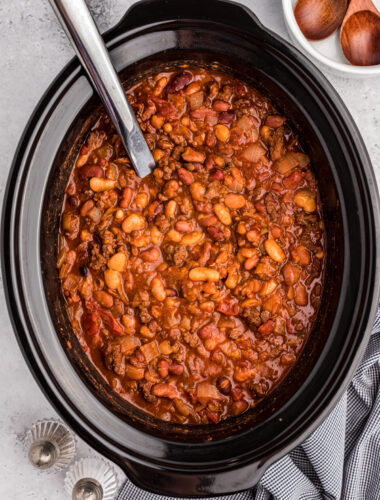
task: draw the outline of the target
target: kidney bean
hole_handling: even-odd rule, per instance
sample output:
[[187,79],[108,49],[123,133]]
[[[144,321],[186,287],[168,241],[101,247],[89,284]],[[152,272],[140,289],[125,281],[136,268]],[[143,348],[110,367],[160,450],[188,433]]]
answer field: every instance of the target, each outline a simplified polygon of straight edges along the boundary
[[231,297],[228,297],[224,299],[218,304],[217,311],[229,316],[235,316],[239,314],[240,309],[239,304],[236,299]]
[[179,168],[181,169],[178,169],[178,176],[181,182],[182,181],[185,185],[189,185],[192,184],[194,180],[192,174],[187,170],[183,168]]
[[213,335],[217,333],[218,330],[216,326],[212,324],[209,324],[204,326],[199,330],[198,334],[200,338],[205,339],[212,337]]
[[168,376],[169,372],[169,364],[167,360],[163,359],[160,359],[162,360],[159,360],[157,366],[157,370],[161,378],[165,378]]
[[295,284],[298,280],[300,276],[300,270],[295,266],[289,263],[286,263],[282,269],[282,273],[284,277],[285,283],[289,286],[291,286]]
[[210,172],[210,179],[218,181],[223,181],[224,177],[224,174],[222,170],[218,169],[215,169]]
[[90,200],[85,201],[82,206],[80,210],[80,215],[83,217],[85,217],[95,205],[94,201],[92,199],[88,199]]
[[227,111],[225,111],[220,113],[219,115],[218,122],[222,124],[227,124],[231,123],[234,119],[235,117],[235,113],[231,110]]
[[225,237],[223,231],[212,225],[211,225],[207,227],[206,226],[206,230],[209,235],[213,240],[217,241],[221,241],[225,239]]
[[276,115],[271,115],[267,117],[265,121],[265,125],[271,128],[277,128],[283,125],[285,121],[285,117],[280,116]]
[[174,364],[169,365],[168,369],[170,373],[170,374],[178,376],[182,375],[183,371],[184,373],[184,369],[183,365],[172,363]]
[[162,203],[156,200],[155,199],[148,207],[148,213],[147,220],[148,222],[152,222],[156,217],[158,215],[162,212],[164,208]]
[[182,72],[174,77],[169,83],[166,87],[166,94],[169,94],[178,92],[181,90],[191,82],[192,78],[192,74],[189,72]]
[[219,377],[216,382],[218,389],[222,394],[226,395],[230,394],[232,387],[232,385],[230,381],[227,377],[223,376],[221,377]]
[[153,263],[154,262],[158,261],[161,255],[159,250],[157,248],[153,248],[149,250],[147,250],[141,253],[141,257],[144,261]]
[[230,105],[228,102],[218,99],[217,99],[213,102],[212,106],[214,110],[219,112],[223,111],[227,111],[229,109]]
[[188,233],[192,231],[193,230],[193,226],[192,222],[185,220],[181,220],[176,222],[175,227],[176,230],[182,233]]
[[203,227],[213,226],[214,225],[218,223],[218,220],[216,216],[213,215],[209,216],[203,217],[199,219],[199,224]]
[[102,167],[93,164],[89,164],[84,166],[79,169],[78,170],[78,176],[82,179],[88,179],[94,177],[99,178],[103,177],[103,171]]

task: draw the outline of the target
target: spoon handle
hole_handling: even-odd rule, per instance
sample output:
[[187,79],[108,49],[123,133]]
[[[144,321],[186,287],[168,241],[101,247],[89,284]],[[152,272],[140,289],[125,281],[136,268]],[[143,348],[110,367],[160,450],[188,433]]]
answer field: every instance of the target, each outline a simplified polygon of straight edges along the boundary
[[65,31],[99,95],[128,153],[135,170],[140,177],[144,177],[150,174],[154,166],[154,160],[122,87],[106,47],[89,10],[84,0],[49,0]]

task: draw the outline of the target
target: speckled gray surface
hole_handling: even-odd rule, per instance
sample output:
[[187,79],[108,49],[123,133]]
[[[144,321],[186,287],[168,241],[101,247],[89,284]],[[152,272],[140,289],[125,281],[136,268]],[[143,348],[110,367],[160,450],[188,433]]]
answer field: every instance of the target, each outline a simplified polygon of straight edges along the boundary
[[[46,88],[55,76],[74,54],[52,12],[47,0],[0,0],[0,51],[2,63],[0,74],[0,149],[1,153],[0,184],[0,200],[2,198],[11,161],[20,136],[30,114]],[[23,454],[22,437],[26,428],[36,420],[56,415],[52,408],[40,391],[28,370],[20,353],[12,332],[4,301],[2,284],[0,281],[0,333],[2,352],[0,363],[0,498],[5,500],[62,500],[66,498],[63,487],[63,473],[52,475],[40,475],[28,464]],[[368,148],[379,183],[380,179],[380,80],[355,80],[327,74],[354,117]],[[263,23],[281,35],[287,37],[280,0],[247,0],[243,2],[255,11]],[[102,31],[115,24],[132,2],[128,0],[92,0],[88,2]],[[96,454],[83,442],[79,442],[78,457]]]

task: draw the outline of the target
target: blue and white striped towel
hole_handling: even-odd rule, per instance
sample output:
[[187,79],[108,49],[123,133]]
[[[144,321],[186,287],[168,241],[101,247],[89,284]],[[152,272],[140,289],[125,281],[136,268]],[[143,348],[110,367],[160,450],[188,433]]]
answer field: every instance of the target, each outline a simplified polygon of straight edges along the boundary
[[[257,487],[242,493],[221,497],[213,497],[216,500],[380,500],[380,310],[379,308],[369,343],[362,361],[348,389],[330,415],[305,442],[283,458],[269,467]],[[116,500],[169,500],[169,498],[145,492],[126,480]]]

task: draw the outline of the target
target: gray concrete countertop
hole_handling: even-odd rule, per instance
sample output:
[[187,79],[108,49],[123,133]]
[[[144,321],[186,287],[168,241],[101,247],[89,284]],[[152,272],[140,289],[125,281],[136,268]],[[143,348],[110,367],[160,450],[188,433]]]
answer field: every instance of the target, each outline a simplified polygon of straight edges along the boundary
[[[33,109],[52,80],[73,55],[73,51],[54,15],[47,0],[0,0],[0,50],[2,65],[0,76],[0,201],[2,199],[11,162],[20,136]],[[25,431],[35,420],[56,416],[54,411],[36,384],[22,357],[13,334],[5,305],[3,287],[0,280],[0,334],[2,350],[0,365],[0,498],[5,500],[62,500],[67,498],[63,488],[64,473],[50,475],[37,473],[29,464],[23,454],[22,438]],[[326,74],[346,104],[362,133],[375,169],[378,182],[380,184],[380,79],[358,80]],[[243,0],[255,12],[264,24],[287,39],[280,0]],[[133,2],[129,0],[89,0],[89,5],[102,32],[114,24]],[[78,446],[78,458],[97,454],[80,440]]]

